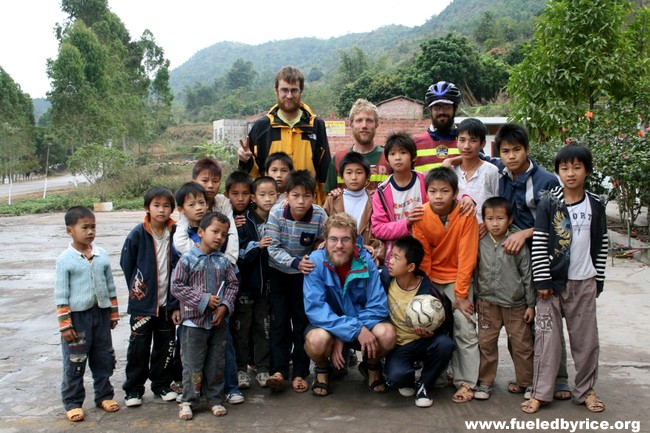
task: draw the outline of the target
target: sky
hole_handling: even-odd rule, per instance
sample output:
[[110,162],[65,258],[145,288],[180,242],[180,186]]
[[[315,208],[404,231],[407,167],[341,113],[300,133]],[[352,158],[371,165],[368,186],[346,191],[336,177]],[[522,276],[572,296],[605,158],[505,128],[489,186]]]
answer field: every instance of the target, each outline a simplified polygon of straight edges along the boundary
[[[255,0],[216,1],[212,0],[108,0],[109,7],[122,20],[133,39],[138,40],[145,29],[152,31],[158,45],[163,48],[172,70],[185,62],[198,51],[221,41],[235,41],[255,45],[274,40],[284,40],[299,37],[315,37],[324,39],[355,33],[371,31],[385,25],[400,24],[412,27],[424,24],[428,19],[442,11],[453,0],[406,0],[397,7],[393,4],[384,10],[377,2],[341,0],[311,3],[297,2],[290,3]],[[53,31],[56,23],[64,23],[65,16],[61,10],[59,0],[13,0],[0,2],[0,65],[24,91],[34,98],[44,97],[50,86],[46,71],[46,60],[57,56],[58,44]]]

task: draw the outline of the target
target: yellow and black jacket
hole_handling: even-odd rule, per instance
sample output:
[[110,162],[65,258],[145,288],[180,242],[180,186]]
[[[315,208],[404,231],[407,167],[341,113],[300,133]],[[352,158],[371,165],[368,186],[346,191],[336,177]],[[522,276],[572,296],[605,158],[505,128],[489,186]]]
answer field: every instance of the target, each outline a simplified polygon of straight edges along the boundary
[[248,172],[254,177],[260,176],[263,170],[264,162],[269,154],[282,151],[292,157],[295,170],[307,169],[314,173],[319,186],[319,197],[322,193],[322,185],[326,180],[331,157],[326,132],[325,122],[316,116],[306,104],[301,103],[302,116],[296,125],[292,128],[277,116],[278,105],[273,106],[266,115],[255,122],[249,132],[250,146],[253,156],[248,162],[239,162],[239,169]]

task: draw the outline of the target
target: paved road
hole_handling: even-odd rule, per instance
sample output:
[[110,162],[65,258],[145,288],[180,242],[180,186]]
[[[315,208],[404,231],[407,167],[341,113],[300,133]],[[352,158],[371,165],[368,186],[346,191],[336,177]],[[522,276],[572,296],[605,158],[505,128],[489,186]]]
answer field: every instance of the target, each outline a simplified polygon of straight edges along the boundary
[[[12,197],[14,196],[39,192],[42,194],[45,186],[45,179],[13,183],[12,185],[8,184],[0,184],[0,198],[9,197],[10,191],[11,190]],[[62,175],[64,176],[49,177],[47,180],[47,192],[69,188],[75,185],[75,179],[78,184],[87,183],[87,182],[82,176]]]
[[[475,420],[553,421],[557,418],[574,421],[640,421],[642,431],[650,431],[650,319],[650,268],[630,260],[608,260],[606,290],[598,301],[598,316],[601,347],[598,391],[608,407],[604,413],[594,414],[568,401],[556,402],[532,417],[520,411],[521,396],[506,392],[508,380],[514,377],[512,361],[508,359],[504,333],[499,341],[501,358],[495,392],[489,402],[451,403],[452,389],[437,389],[434,393],[436,401],[433,407],[426,409],[416,408],[412,398],[403,398],[396,392],[380,395],[369,393],[355,369],[343,380],[333,383],[333,394],[322,399],[288,390],[277,395],[254,384],[245,392],[246,404],[227,407],[230,413],[224,418],[214,418],[204,405],[197,410],[193,421],[183,422],[178,419],[176,404],[156,401],[148,390],[142,408],[124,408],[111,415],[93,407],[91,375],[86,374],[86,421],[75,426],[66,421],[60,398],[61,353],[53,300],[54,265],[56,257],[67,245],[68,241],[63,224],[63,213],[39,215],[0,218],[0,376],[0,432],[145,432],[168,433],[185,431],[206,432],[355,432],[398,433],[423,432],[449,433],[475,431],[505,432],[513,429],[467,429],[464,422]],[[117,399],[122,405],[125,357],[129,339],[126,285],[118,266],[120,248],[127,233],[143,217],[142,212],[97,213],[98,231],[97,243],[109,251],[118,288],[122,320],[112,336],[119,363],[113,378]],[[18,242],[17,233],[35,235],[29,242]],[[526,431],[568,432],[570,429],[548,429],[530,428]],[[635,430],[603,430],[592,428],[574,430],[579,432],[630,431]],[[568,363],[573,378],[573,363]]]

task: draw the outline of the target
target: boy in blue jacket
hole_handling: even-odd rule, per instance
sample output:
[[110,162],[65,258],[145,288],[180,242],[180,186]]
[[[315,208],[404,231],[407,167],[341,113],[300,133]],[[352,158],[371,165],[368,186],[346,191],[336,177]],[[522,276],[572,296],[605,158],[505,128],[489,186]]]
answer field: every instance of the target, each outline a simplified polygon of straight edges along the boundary
[[129,234],[125,240],[120,259],[120,263],[129,289],[128,312],[130,316],[131,333],[127,352],[126,379],[123,385],[125,393],[125,406],[130,407],[141,406],[147,378],[151,380],[151,388],[154,395],[165,401],[175,401],[178,395],[169,388],[172,378],[172,363],[175,341],[175,325],[180,323],[179,303],[170,292],[170,276],[177,260],[171,246],[176,223],[170,216],[176,205],[172,191],[165,187],[159,186],[149,189],[145,194],[144,201],[145,217],[143,223],[138,224]]

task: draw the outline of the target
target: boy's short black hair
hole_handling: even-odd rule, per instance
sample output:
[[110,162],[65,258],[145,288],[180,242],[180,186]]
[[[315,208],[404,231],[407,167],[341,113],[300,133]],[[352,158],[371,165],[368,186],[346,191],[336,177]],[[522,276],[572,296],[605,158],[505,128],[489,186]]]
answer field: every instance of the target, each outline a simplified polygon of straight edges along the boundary
[[403,132],[395,133],[387,137],[384,149],[384,155],[387,161],[389,154],[393,148],[404,149],[410,153],[411,157],[411,168],[413,168],[415,164],[415,160],[417,156],[417,149],[416,145],[414,141],[407,133]]
[[509,219],[513,216],[513,212],[512,203],[508,200],[500,196],[495,196],[485,200],[482,206],[481,210],[481,214],[482,218],[485,218],[485,213],[486,209],[504,208]]
[[86,218],[91,218],[95,219],[94,213],[88,208],[84,206],[73,206],[68,209],[64,217],[65,225],[68,226],[75,226],[79,219]]
[[236,184],[244,184],[248,186],[251,191],[253,183],[253,179],[249,174],[242,171],[236,170],[238,171],[234,171],[227,176],[225,186],[225,192],[229,192],[231,187]]
[[206,157],[198,160],[194,165],[192,171],[192,178],[193,180],[197,179],[200,173],[207,170],[212,176],[216,177],[221,178],[222,174],[222,167],[220,163],[215,159]]
[[425,180],[425,186],[427,190],[430,184],[434,181],[442,181],[447,183],[451,186],[454,191],[458,192],[458,178],[456,174],[453,169],[446,167],[441,166],[430,170],[426,175]]
[[457,131],[457,135],[460,135],[461,132],[467,132],[470,137],[479,139],[481,143],[485,142],[487,133],[487,128],[485,124],[478,119],[474,118],[467,118],[462,121],[458,126]]
[[416,271],[419,268],[422,261],[425,253],[422,245],[420,241],[412,236],[408,235],[397,239],[394,244],[393,248],[398,248],[404,252],[405,257],[407,264],[415,264]]
[[173,192],[169,188],[162,186],[156,186],[151,188],[145,193],[144,200],[144,207],[148,209],[151,202],[155,198],[165,198],[170,202],[172,211],[174,210],[175,206],[175,201]]
[[220,212],[211,212],[206,213],[201,219],[199,223],[199,228],[205,230],[211,225],[214,220],[216,220],[221,223],[226,224],[230,227],[230,221],[227,216]]
[[267,173],[272,163],[279,160],[282,164],[287,166],[290,172],[294,170],[294,166],[292,158],[287,153],[283,152],[274,152],[269,155],[266,159],[264,163],[264,172]]
[[256,178],[253,183],[251,189],[251,194],[255,195],[258,187],[262,184],[267,183],[274,185],[276,191],[277,193],[277,185],[276,181],[272,178],[268,176],[263,176]]
[[175,195],[176,203],[179,208],[182,208],[186,199],[191,195],[196,199],[202,195],[204,199],[207,203],[207,197],[205,188],[200,184],[192,181],[184,184],[177,190]]
[[288,175],[286,182],[286,186],[285,190],[287,194],[292,190],[298,187],[304,187],[306,191],[315,194],[316,192],[316,180],[313,174],[308,170],[299,170],[293,171]]
[[586,147],[573,143],[563,146],[557,153],[555,159],[555,173],[559,173],[559,166],[563,163],[571,163],[575,161],[581,162],[585,167],[586,171],[590,174],[593,169],[593,157],[591,151]]
[[520,125],[513,123],[507,123],[500,128],[495,137],[495,143],[497,151],[500,151],[501,143],[506,142],[512,144],[521,144],[527,151],[529,148],[529,139],[527,129]]
[[339,174],[342,178],[346,165],[351,164],[358,164],[362,166],[366,174],[366,178],[370,176],[370,165],[367,159],[363,155],[359,153],[354,151],[349,151],[341,160],[339,164]]

